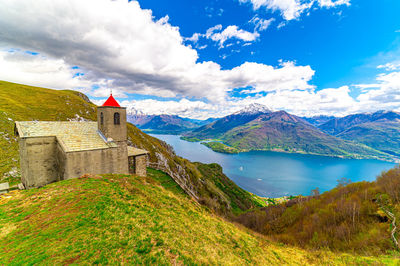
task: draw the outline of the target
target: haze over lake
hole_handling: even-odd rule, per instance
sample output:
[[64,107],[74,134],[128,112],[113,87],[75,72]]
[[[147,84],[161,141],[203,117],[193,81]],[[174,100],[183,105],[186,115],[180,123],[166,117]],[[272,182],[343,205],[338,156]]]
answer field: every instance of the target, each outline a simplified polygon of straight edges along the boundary
[[330,157],[298,154],[292,154],[276,152],[262,151],[255,151],[237,154],[225,154],[215,152],[199,143],[188,142],[180,139],[180,136],[174,135],[156,135],[151,135],[165,141],[172,146],[177,154],[192,161],[196,161],[204,163],[217,163],[221,165],[225,174],[237,184],[244,189],[260,196],[271,197],[278,197],[288,195],[309,195],[312,189],[319,188],[321,192],[334,188],[337,184],[337,180],[343,177],[350,178],[353,182],[362,181],[373,181],[382,171],[387,170],[395,166],[397,164],[375,160],[366,160],[344,159]]

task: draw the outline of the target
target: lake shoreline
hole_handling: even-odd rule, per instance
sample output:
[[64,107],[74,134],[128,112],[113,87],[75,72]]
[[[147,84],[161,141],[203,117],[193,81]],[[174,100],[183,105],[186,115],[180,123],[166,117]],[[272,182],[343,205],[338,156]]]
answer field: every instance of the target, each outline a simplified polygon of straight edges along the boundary
[[[291,154],[298,154],[319,156],[335,158],[343,159],[370,160],[376,160],[393,163],[400,163],[400,159],[388,159],[379,157],[371,156],[348,156],[329,154],[322,154],[300,151],[289,151],[281,149],[275,148],[277,149],[241,149],[230,146],[220,140],[212,139],[208,139],[202,140],[195,138],[188,138],[181,135],[174,135],[180,137],[180,139],[188,142],[192,142],[196,143],[197,142],[216,152],[226,154],[236,154],[249,152],[254,151],[264,151],[284,153]],[[217,146],[218,147],[209,144],[216,142],[223,144],[226,148],[221,145]]]
[[216,152],[198,142],[190,142],[183,140],[177,135],[158,135],[154,134],[152,136],[164,141],[173,147],[176,154],[191,161],[205,163],[205,164],[216,163],[222,166],[224,173],[234,182],[242,188],[258,196],[266,198],[278,198],[293,195],[310,195],[312,190],[318,188],[321,193],[332,189],[337,186],[338,180],[344,177],[349,179],[353,182],[366,181],[374,181],[381,172],[393,168],[396,164],[375,159],[362,159],[358,160],[352,159],[310,154],[291,153],[276,151],[252,151],[235,154],[228,154]]

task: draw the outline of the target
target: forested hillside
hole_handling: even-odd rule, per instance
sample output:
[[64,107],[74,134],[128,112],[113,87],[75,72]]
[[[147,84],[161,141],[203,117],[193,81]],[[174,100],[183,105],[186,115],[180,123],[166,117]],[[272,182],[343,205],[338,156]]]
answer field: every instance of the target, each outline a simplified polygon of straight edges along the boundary
[[[352,183],[345,179],[340,180],[337,188],[319,195],[316,190],[312,197],[300,197],[283,204],[273,205],[242,214],[237,221],[261,233],[269,236],[277,241],[305,248],[320,249],[327,248],[338,251],[352,251],[362,254],[375,255],[385,253],[389,254],[398,250],[392,239],[391,232],[393,228],[391,224],[393,219],[387,212],[391,212],[396,217],[400,217],[400,168],[398,167],[381,174],[375,182],[364,182]],[[398,219],[395,226],[399,226]],[[398,239],[398,232],[394,236]]]

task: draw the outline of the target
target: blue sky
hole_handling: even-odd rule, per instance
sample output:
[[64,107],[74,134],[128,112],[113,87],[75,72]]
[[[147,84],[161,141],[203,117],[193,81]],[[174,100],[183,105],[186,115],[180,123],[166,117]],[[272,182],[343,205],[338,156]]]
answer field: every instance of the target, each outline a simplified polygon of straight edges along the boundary
[[[178,0],[161,1],[153,0],[140,1],[141,6],[152,10],[154,16],[158,19],[167,15],[171,24],[179,26],[182,35],[188,37],[197,32],[204,33],[210,28],[220,23],[224,28],[230,25],[237,25],[242,29],[252,32],[255,26],[248,22],[256,15],[264,19],[271,19],[275,20],[269,28],[261,33],[259,39],[250,45],[243,47],[243,43],[237,44],[224,49],[218,49],[218,45],[209,40],[202,40],[202,44],[208,44],[207,48],[199,50],[200,60],[210,60],[218,62],[223,68],[229,69],[241,64],[246,61],[253,61],[270,65],[277,65],[279,60],[295,61],[300,65],[310,65],[316,72],[311,83],[319,88],[332,87],[338,87],[346,84],[368,82],[380,71],[376,69],[376,64],[385,64],[387,59],[379,55],[391,52],[400,45],[400,1],[388,0],[377,1],[373,0],[352,0],[350,6],[342,5],[332,8],[321,8],[303,13],[299,18],[287,21],[281,16],[280,12],[261,8],[255,11],[251,4],[228,0],[201,1],[191,0],[184,1]],[[277,28],[281,22],[288,24],[281,28]],[[222,55],[228,55],[227,59],[221,59]]]
[[382,109],[400,110],[400,0],[213,0],[159,1],[154,0],[134,1],[87,0],[83,3],[77,0],[60,3],[48,0],[39,0],[31,7],[28,0],[14,1],[0,0],[0,79],[57,89],[74,89],[86,93],[95,103],[100,104],[112,88],[117,99],[130,109],[145,113],[168,113],[194,118],[206,118],[226,115],[254,102],[264,104],[276,110],[284,110],[300,115],[343,115],[360,112],[370,112]]

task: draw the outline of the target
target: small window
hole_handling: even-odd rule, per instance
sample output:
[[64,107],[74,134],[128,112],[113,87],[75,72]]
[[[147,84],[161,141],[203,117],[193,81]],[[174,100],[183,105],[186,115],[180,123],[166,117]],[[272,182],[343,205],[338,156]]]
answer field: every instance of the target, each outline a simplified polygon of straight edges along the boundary
[[100,119],[101,121],[100,120],[102,126],[104,123],[104,116],[102,111],[100,115]]
[[119,125],[120,123],[120,114],[118,113],[114,113],[114,123],[115,125]]

